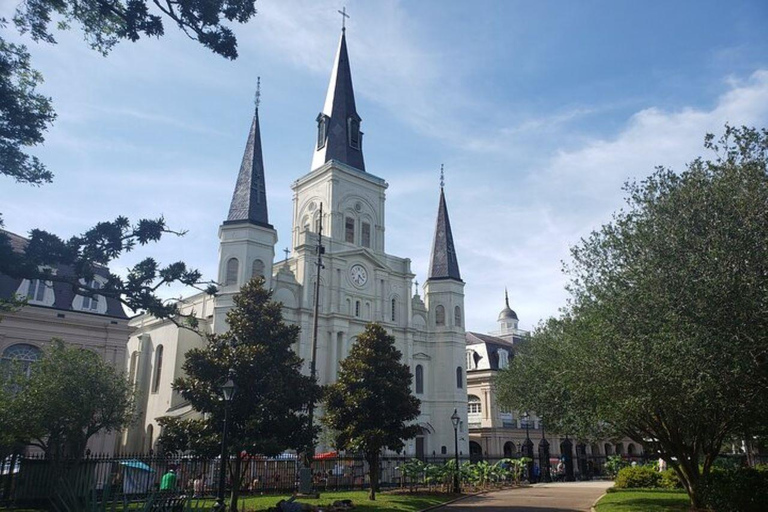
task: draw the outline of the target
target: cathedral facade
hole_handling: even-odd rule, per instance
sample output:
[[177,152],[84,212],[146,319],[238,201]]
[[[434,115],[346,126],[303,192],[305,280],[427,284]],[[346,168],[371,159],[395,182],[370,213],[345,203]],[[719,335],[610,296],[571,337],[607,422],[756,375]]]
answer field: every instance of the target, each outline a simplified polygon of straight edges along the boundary
[[[459,451],[468,453],[467,395],[463,289],[444,190],[440,189],[429,275],[420,292],[413,293],[414,279],[410,259],[386,253],[385,218],[386,181],[367,171],[363,155],[362,120],[356,108],[345,34],[342,30],[324,105],[317,117],[317,138],[312,143],[313,157],[310,171],[293,182],[293,215],[289,254],[275,262],[275,245],[279,236],[269,221],[258,112],[256,108],[228,214],[219,229],[219,294],[214,298],[198,294],[182,301],[182,309],[200,316],[200,329],[225,333],[227,314],[239,289],[252,278],[262,275],[275,300],[282,303],[285,320],[302,328],[295,350],[305,361],[305,370],[308,374],[315,340],[317,377],[320,384],[335,382],[340,364],[368,322],[379,322],[394,338],[414,377],[411,389],[421,401],[421,435],[405,444],[409,455],[453,454],[454,432],[450,417],[456,409],[462,419],[459,429]],[[123,435],[123,450],[146,451],[153,448],[158,435],[157,417],[195,414],[170,384],[180,373],[186,351],[205,342],[201,337],[167,322],[142,315],[130,321],[135,330],[128,343],[128,373],[143,398],[139,407],[140,421]],[[318,250],[322,257],[318,282]]]

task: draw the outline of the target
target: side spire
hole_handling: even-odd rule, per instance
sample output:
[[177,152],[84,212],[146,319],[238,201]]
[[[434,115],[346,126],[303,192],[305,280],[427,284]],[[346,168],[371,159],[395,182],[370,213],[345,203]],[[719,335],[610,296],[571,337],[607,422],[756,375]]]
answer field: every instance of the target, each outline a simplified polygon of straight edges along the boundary
[[450,279],[461,281],[460,271],[454,244],[444,191],[444,174],[443,167],[441,164],[440,196],[436,226],[430,262],[430,268],[428,280]]
[[[362,119],[357,113],[356,108],[344,27],[342,31],[324,106],[317,118],[318,128],[317,141],[312,163],[313,170],[332,160],[348,165],[361,171],[365,171],[365,167],[362,149],[363,135],[360,129]],[[348,18],[344,10],[343,15]]]
[[272,228],[268,220],[268,216],[262,148],[260,133],[259,110],[261,95],[260,76],[257,81],[257,87],[254,100],[255,106],[253,118],[229,211],[226,223],[239,222],[249,222],[254,224]]

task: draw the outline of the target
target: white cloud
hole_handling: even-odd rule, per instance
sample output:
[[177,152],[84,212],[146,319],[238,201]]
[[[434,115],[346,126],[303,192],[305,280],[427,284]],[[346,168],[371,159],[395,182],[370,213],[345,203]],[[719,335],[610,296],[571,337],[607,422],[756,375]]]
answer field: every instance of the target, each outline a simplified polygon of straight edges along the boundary
[[555,151],[540,169],[528,169],[527,178],[513,188],[499,187],[487,190],[484,205],[505,205],[478,209],[476,200],[464,201],[462,194],[453,204],[451,213],[459,246],[458,252],[467,284],[468,326],[480,330],[491,328],[495,311],[500,309],[502,288],[508,284],[513,305],[526,326],[534,325],[540,319],[553,315],[565,304],[564,277],[560,272],[561,261],[569,259],[568,248],[589,232],[610,220],[610,214],[623,205],[622,185],[625,181],[646,177],[658,164],[681,171],[686,163],[705,153],[703,139],[706,133],[721,133],[725,122],[735,125],[768,126],[768,70],[758,70],[745,80],[729,78],[726,82],[728,88],[710,109],[682,108],[676,111],[648,108],[633,114],[615,137],[591,139],[575,149]]

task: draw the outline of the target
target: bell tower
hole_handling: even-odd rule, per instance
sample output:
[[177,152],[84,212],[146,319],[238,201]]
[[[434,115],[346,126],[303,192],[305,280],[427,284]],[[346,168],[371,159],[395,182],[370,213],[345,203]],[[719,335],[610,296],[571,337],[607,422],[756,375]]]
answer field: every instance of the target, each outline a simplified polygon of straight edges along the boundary
[[265,179],[259,120],[260,87],[257,87],[256,106],[241,165],[227,218],[219,228],[219,263],[218,282],[220,286],[215,305],[214,332],[221,333],[227,331],[226,314],[233,305],[233,297],[245,283],[254,277],[264,276],[266,288],[271,288],[274,248],[277,241],[277,232],[269,222],[266,196]]

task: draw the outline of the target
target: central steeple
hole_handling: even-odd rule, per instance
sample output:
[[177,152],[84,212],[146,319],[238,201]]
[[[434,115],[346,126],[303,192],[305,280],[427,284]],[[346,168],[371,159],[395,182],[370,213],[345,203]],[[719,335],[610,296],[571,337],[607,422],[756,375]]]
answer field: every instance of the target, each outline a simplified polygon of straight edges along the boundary
[[362,150],[363,134],[360,130],[361,119],[356,110],[350,67],[344,28],[341,35],[324,106],[316,120],[318,124],[317,141],[312,163],[312,171],[332,160],[349,166],[365,172],[365,166]]

